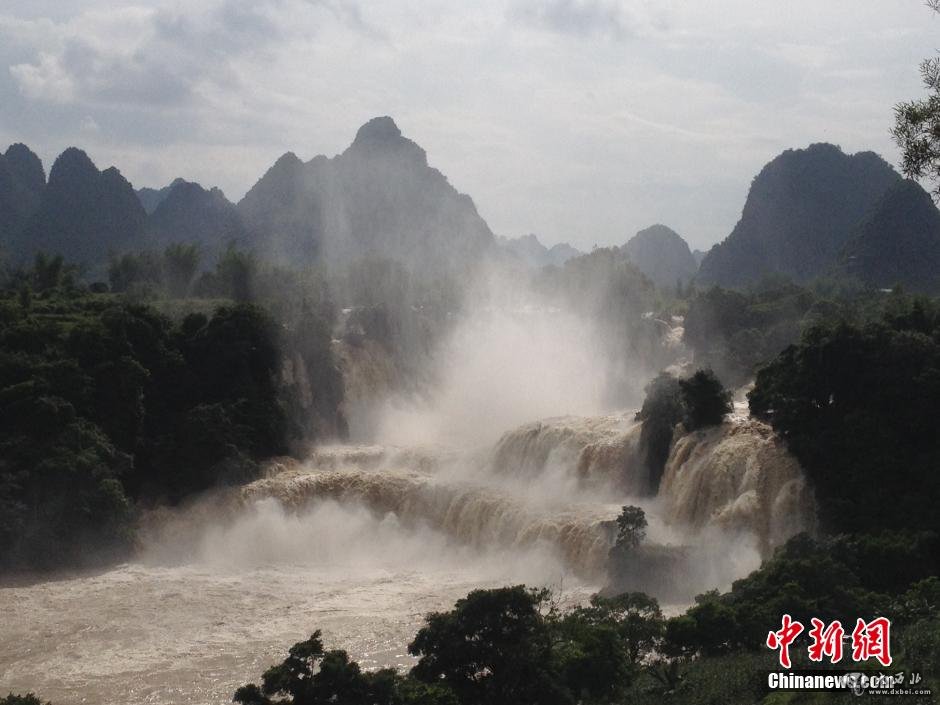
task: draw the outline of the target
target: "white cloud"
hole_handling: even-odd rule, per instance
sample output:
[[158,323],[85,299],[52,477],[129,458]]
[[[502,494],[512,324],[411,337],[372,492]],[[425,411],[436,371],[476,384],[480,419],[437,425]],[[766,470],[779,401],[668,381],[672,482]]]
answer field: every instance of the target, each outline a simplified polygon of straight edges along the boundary
[[580,246],[621,241],[650,222],[665,221],[701,247],[729,232],[740,212],[750,180],[760,167],[782,149],[827,139],[852,150],[871,148],[894,157],[888,131],[893,103],[920,93],[917,62],[934,51],[937,23],[918,3],[795,0],[771,5],[744,0],[689,3],[676,0],[480,0],[471,4],[437,0],[376,0],[363,4],[332,0],[104,1],[8,0],[0,11],[0,102],[3,106],[2,137],[31,143],[47,162],[72,142],[87,148],[100,165],[115,164],[137,185],[159,185],[178,175],[219,186],[237,199],[284,150],[293,149],[305,158],[342,151],[364,120],[390,113],[458,188],[470,194],[495,230],[510,235],[536,231],[548,242],[570,239]]
[[75,96],[75,87],[72,74],[63,67],[58,56],[40,51],[36,64],[27,63],[10,66],[9,71],[14,78],[25,95],[32,99],[66,103],[71,102]]

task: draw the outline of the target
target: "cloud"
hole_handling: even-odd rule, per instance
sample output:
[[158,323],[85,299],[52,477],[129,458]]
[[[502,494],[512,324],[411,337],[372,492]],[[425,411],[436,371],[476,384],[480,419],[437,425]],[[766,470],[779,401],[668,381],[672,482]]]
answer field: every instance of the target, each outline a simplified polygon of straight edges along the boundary
[[440,0],[122,0],[6,0],[0,4],[0,145],[25,140],[49,163],[67,145],[83,146],[100,165],[115,164],[137,185],[163,185],[177,176],[217,185],[237,199],[282,152],[292,149],[305,158],[344,150],[360,124],[374,115],[392,114],[406,134],[427,149],[429,160],[474,200],[494,230],[503,234],[539,233],[544,242],[620,243],[641,226],[663,219],[701,248],[730,232],[754,174],[780,150],[826,139],[852,150],[873,149],[892,159],[891,105],[922,93],[917,63],[935,50],[935,24],[922,6],[890,0],[794,0],[768,8],[751,0],[477,0],[471,4]]
[[78,102],[101,105],[132,102],[138,105],[180,106],[188,102],[201,82],[231,83],[234,77],[229,67],[232,59],[247,52],[255,52],[279,38],[276,28],[261,12],[234,0],[226,0],[200,14],[185,14],[172,10],[134,7],[113,13],[94,11],[77,17],[58,28],[59,39],[55,50],[40,52],[34,61],[11,65],[9,71],[25,95],[55,103]]
[[125,104],[180,107],[189,104],[202,89],[237,89],[240,72],[234,67],[240,60],[263,61],[272,57],[277,46],[290,36],[301,33],[309,39],[325,17],[364,34],[379,35],[365,20],[356,4],[331,0],[218,0],[210,4],[152,7],[133,6],[115,10],[91,10],[57,26],[51,36],[57,37],[55,48],[38,52],[33,60],[9,66],[9,71],[23,93],[30,98],[58,103],[81,102],[100,105]]
[[83,132],[96,133],[100,131],[100,127],[96,120],[91,115],[86,115],[81,121],[80,128]]
[[663,26],[663,15],[654,16],[649,13],[645,3],[629,8],[617,0],[523,0],[512,7],[510,17],[528,26],[558,34],[580,36],[600,35],[619,40],[635,36],[654,25]]
[[35,64],[25,63],[9,67],[9,71],[23,93],[29,98],[59,102],[68,102],[74,99],[75,88],[72,75],[64,69],[58,56],[41,51]]

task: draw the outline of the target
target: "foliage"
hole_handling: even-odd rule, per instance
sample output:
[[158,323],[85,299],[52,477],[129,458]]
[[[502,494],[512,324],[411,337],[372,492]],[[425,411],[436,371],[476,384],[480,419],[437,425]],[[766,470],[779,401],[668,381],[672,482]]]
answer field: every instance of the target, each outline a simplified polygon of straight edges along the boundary
[[[56,288],[37,293],[25,308],[17,292],[8,291],[0,301],[0,554],[4,566],[43,568],[109,559],[130,548],[134,501],[179,498],[221,482],[239,482],[255,474],[257,459],[285,452],[292,431],[299,437],[306,430],[288,423],[281,397],[286,391],[279,377],[283,346],[294,343],[314,374],[314,384],[324,384],[323,409],[338,402],[342,392],[329,351],[329,331],[311,311],[304,331],[288,341],[268,314],[251,305],[224,306],[209,316],[194,313],[176,324],[150,308],[105,295]],[[40,282],[50,270],[63,271],[62,263],[40,259],[29,278]]]
[[684,410],[683,423],[688,431],[693,431],[705,427],[720,424],[726,415],[732,411],[731,393],[724,389],[720,382],[711,370],[698,370],[690,377],[686,379],[680,379],[678,383],[680,387]]
[[324,651],[319,632],[292,647],[286,660],[264,672],[261,685],[250,684],[238,689],[233,700],[242,705],[316,705],[332,703],[355,705],[505,705],[595,704],[618,702],[645,666],[646,660],[661,641],[664,620],[656,599],[637,593],[608,598],[595,596],[588,605],[562,612],[553,606],[548,591],[515,586],[489,590],[475,590],[455,604],[453,611],[429,614],[408,650],[421,658],[406,676],[388,669],[365,673],[342,651]]
[[552,639],[548,624],[539,610],[549,597],[545,591],[531,591],[518,586],[493,590],[476,590],[457,602],[453,611],[428,615],[426,623],[409,646],[409,653],[421,657],[411,672],[417,679],[428,683],[443,682],[454,691],[461,703],[487,705],[523,705],[529,703],[563,703],[569,700],[559,674],[552,671]]
[[768,421],[780,433],[813,482],[823,521],[831,531],[866,531],[903,528],[940,530],[940,519],[935,509],[940,497],[940,436],[937,430],[935,405],[940,395],[940,318],[937,305],[923,300],[898,298],[889,306],[880,322],[859,326],[845,324],[811,327],[799,344],[788,347],[770,364],[761,370],[749,398],[752,413]]
[[672,654],[713,655],[741,649],[760,649],[771,625],[778,624],[784,613],[807,624],[813,616],[828,622],[838,618],[845,624],[852,624],[856,617],[872,618],[886,613],[902,623],[934,615],[940,606],[935,583],[928,578],[940,572],[937,550],[940,546],[936,535],[907,533],[862,535],[839,535],[816,541],[805,535],[795,537],[782,547],[756,571],[734,583],[730,592],[723,594],[714,592],[701,595],[686,613],[667,621],[665,651]]
[[45,703],[32,693],[28,693],[25,695],[19,695],[11,693],[9,695],[0,699],[0,705],[52,705],[47,702]]
[[344,705],[458,705],[458,701],[447,688],[439,684],[426,684],[400,675],[392,669],[383,669],[373,672],[363,672],[357,663],[350,660],[346,652],[341,650],[324,650],[319,629],[308,640],[296,643],[289,651],[289,655],[283,662],[268,669],[262,676],[262,685],[248,684],[239,688],[234,694],[233,701],[242,705],[334,705],[338,703]]
[[693,294],[684,323],[684,340],[692,349],[698,364],[712,368],[725,383],[735,386],[748,381],[758,366],[772,359],[780,350],[797,339],[806,322],[814,317],[817,298],[810,290],[783,281],[767,279],[750,292],[733,291],[715,286]]
[[[895,126],[891,132],[902,152],[902,171],[910,178],[927,178],[935,183],[935,193],[940,195],[940,58],[934,57],[923,60],[920,67],[923,83],[928,92],[925,98],[900,103],[895,108]],[[935,12],[940,12],[940,6],[935,2],[927,2]]]
[[161,293],[172,298],[182,298],[188,295],[199,266],[200,254],[197,245],[173,244],[166,247],[161,254],[146,252],[133,253],[129,252],[111,256],[108,272],[111,291],[119,293],[132,293],[138,297],[151,298]]
[[635,419],[643,421],[640,438],[640,448],[650,475],[650,490],[656,492],[670,451],[675,427],[683,419],[684,411],[682,394],[678,379],[672,374],[662,372],[645,387],[646,397]]
[[636,548],[645,540],[648,523],[643,509],[636,506],[624,506],[616,521],[618,528],[615,544],[616,549],[625,549]]
[[325,651],[320,638],[321,634],[318,630],[310,638],[291,647],[288,657],[280,664],[272,667],[263,674],[261,687],[251,684],[238,688],[232,700],[243,705],[269,705],[273,703],[290,703],[294,705],[324,705],[335,703],[354,705],[391,705],[396,702],[396,687],[399,679],[394,671],[382,670],[372,673],[363,673],[356,662],[350,661],[345,651],[337,650]]
[[650,490],[656,493],[669,454],[676,425],[682,422],[687,432],[721,423],[725,415],[731,411],[730,393],[723,388],[720,382],[711,370],[698,370],[688,379],[680,379],[669,373],[663,371],[646,386],[646,396],[636,419],[643,422],[640,438],[640,448],[650,475]]

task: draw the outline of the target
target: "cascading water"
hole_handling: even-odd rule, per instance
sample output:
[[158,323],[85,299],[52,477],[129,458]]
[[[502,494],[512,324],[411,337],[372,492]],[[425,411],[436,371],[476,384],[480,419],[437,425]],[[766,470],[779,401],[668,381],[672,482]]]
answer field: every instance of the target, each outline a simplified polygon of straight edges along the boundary
[[[393,367],[374,346],[341,350],[352,434],[384,445],[321,446],[302,461],[272,460],[263,477],[243,487],[221,490],[177,508],[153,510],[141,518],[139,555],[130,563],[104,571],[0,588],[0,684],[6,689],[37,692],[60,705],[83,702],[184,703],[228,702],[234,689],[280,658],[289,645],[320,628],[329,647],[344,648],[365,667],[408,666],[407,644],[428,612],[447,608],[472,589],[525,582],[559,589],[563,601],[579,602],[606,585],[605,560],[615,534],[615,520],[623,504],[642,505],[650,519],[646,574],[635,577],[661,597],[681,603],[699,591],[724,586],[756,566],[761,554],[796,531],[813,527],[813,503],[798,467],[763,425],[738,417],[718,429],[692,434],[675,442],[658,495],[652,493],[638,446],[641,427],[631,414],[602,415],[605,383],[591,327],[565,314],[487,311],[454,332],[435,392],[421,409],[378,403],[368,395],[388,385]],[[562,409],[583,414],[531,421]]]
[[816,506],[812,491],[800,466],[766,424],[750,419],[737,418],[726,424],[686,435],[676,442],[668,460],[659,490],[664,517],[669,522],[698,530],[711,526],[753,534],[765,555],[799,531],[814,531],[816,523]]
[[262,670],[290,644],[317,628],[366,666],[407,665],[405,646],[427,611],[445,608],[472,588],[522,582],[560,587],[567,600],[582,600],[604,585],[604,560],[613,536],[612,522],[623,503],[641,504],[648,512],[652,545],[682,547],[682,570],[692,592],[722,586],[756,565],[758,551],[812,525],[812,503],[798,467],[761,424],[738,419],[719,428],[679,438],[672,452],[658,497],[642,497],[647,479],[637,453],[638,426],[631,415],[550,419],[508,432],[490,449],[460,452],[428,447],[339,446],[318,449],[305,461],[272,461],[266,476],[244,487],[207,496],[185,508],[153,512],[143,523],[141,559],[107,572],[0,589],[4,621],[0,629],[0,665],[4,687],[39,690],[58,703],[109,702],[109,694],[122,693],[123,702],[189,703],[226,701],[235,686]]

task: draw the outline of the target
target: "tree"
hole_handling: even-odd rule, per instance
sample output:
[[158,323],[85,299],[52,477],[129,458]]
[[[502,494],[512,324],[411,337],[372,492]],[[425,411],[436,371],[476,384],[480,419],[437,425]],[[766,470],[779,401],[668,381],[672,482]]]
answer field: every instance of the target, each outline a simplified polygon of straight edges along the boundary
[[631,702],[624,692],[642,672],[668,673],[669,668],[652,670],[654,660],[662,667],[662,661],[653,658],[662,650],[666,622],[657,600],[642,592],[627,592],[611,597],[593,595],[588,606],[577,607],[566,613],[553,617],[557,635],[556,639],[555,656],[569,690],[584,703],[615,702]]
[[723,420],[725,415],[732,411],[731,394],[724,388],[719,380],[711,370],[698,370],[690,378],[679,381],[685,412],[683,423],[689,432],[708,426],[720,424]]
[[648,523],[643,509],[636,506],[624,506],[617,519],[618,531],[615,543],[615,549],[635,549],[645,540]]
[[148,252],[126,253],[119,256],[111,255],[108,271],[111,290],[120,293],[150,289],[157,290],[162,286],[163,279],[162,264],[159,258],[153,254]]
[[229,246],[219,259],[216,268],[216,275],[226,294],[238,303],[245,303],[252,300],[254,294],[255,280],[257,272],[257,263],[253,255],[239,250],[233,246]]
[[[895,108],[895,126],[892,132],[897,143],[902,151],[902,171],[910,178],[927,178],[936,184],[934,193],[940,197],[940,57],[925,59],[921,64],[920,69],[924,85],[929,93],[927,97],[898,104]],[[927,5],[936,12],[940,13],[940,0],[928,0]]]
[[640,437],[640,446],[650,477],[650,492],[655,493],[658,489],[663,470],[667,461],[672,441],[675,426],[683,419],[684,411],[681,389],[678,379],[673,375],[663,371],[645,387],[646,396],[641,409],[636,415],[636,419],[643,422]]
[[[754,389],[748,396],[752,414],[770,423],[785,441],[813,483],[823,527],[831,531],[867,531],[883,529],[927,529],[940,532],[940,520],[935,508],[940,500],[940,435],[937,431],[936,404],[940,394],[940,313],[935,303],[904,298],[894,302],[881,321],[861,327],[846,324],[809,328],[800,344],[791,346],[758,373]],[[892,488],[890,501],[885,500],[885,483]]]
[[720,423],[726,414],[731,411],[730,395],[711,370],[700,370],[687,379],[679,379],[667,372],[662,372],[646,386],[646,396],[636,419],[643,422],[640,435],[640,449],[649,472],[651,493],[657,491],[670,452],[675,427],[681,420],[688,431]]
[[28,693],[25,695],[19,695],[11,693],[4,698],[0,698],[0,705],[52,705],[47,702],[45,703],[32,693]]
[[40,251],[35,257],[33,271],[33,287],[37,292],[42,293],[56,288],[62,284],[64,273],[64,261],[62,255],[57,255],[51,257]]
[[163,256],[166,290],[171,297],[182,298],[188,294],[199,265],[200,255],[198,246],[191,244],[184,244],[179,243],[170,245],[164,250]]
[[552,631],[539,610],[548,600],[548,591],[527,589],[522,585],[491,590],[475,590],[456,603],[453,611],[431,614],[408,648],[412,655],[420,657],[412,672],[412,676],[427,683],[444,683],[452,689],[463,705],[548,705],[570,703],[571,699],[558,673],[552,669]]
[[232,701],[241,705],[458,705],[452,693],[439,684],[425,684],[400,675],[392,669],[383,669],[373,672],[363,672],[357,662],[350,660],[346,652],[341,650],[325,651],[321,639],[321,633],[318,629],[309,639],[295,644],[290,648],[288,657],[281,663],[270,668],[262,675],[262,686],[251,683],[237,689]]

